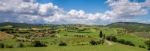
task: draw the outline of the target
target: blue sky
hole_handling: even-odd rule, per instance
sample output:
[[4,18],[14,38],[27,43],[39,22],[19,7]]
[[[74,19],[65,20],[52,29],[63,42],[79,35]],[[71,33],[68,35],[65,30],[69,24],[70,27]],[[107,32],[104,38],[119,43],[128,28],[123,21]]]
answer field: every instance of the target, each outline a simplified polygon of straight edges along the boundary
[[37,0],[37,2],[42,3],[47,3],[51,2],[57,5],[67,11],[71,10],[72,9],[80,10],[84,10],[84,11],[92,13],[99,12],[106,12],[104,11],[108,10],[108,8],[106,2],[105,4],[106,0]]
[[[106,12],[104,11],[109,10],[109,8],[106,2],[108,0],[38,0],[36,1],[43,4],[51,2],[57,5],[67,11],[72,10],[70,9],[84,10],[87,12],[93,13],[98,12]],[[137,1],[133,0],[131,0],[129,1],[136,2],[143,2],[146,0],[135,0]]]

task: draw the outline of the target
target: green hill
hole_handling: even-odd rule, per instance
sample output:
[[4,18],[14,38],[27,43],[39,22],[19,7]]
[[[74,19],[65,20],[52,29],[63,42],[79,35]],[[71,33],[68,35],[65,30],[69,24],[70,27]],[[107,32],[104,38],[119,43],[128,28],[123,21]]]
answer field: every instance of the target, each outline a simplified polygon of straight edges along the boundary
[[118,22],[114,23],[107,25],[108,27],[115,28],[123,28],[127,30],[132,32],[135,31],[141,32],[146,31],[150,31],[149,27],[150,29],[150,24],[139,23],[135,22]]

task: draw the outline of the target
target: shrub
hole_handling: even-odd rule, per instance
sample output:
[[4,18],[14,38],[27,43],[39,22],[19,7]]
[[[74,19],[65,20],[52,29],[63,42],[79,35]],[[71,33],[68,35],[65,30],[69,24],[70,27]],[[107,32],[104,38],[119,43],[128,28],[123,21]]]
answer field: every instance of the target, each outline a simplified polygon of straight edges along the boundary
[[150,51],[150,47],[147,49]]
[[150,49],[150,40],[146,40],[148,41],[145,41],[146,46],[147,45],[149,51]]
[[6,45],[6,48],[13,48],[13,45]]
[[38,41],[34,41],[33,44],[34,47],[47,47],[46,43],[44,42]]
[[106,38],[107,40],[116,42],[117,40],[117,38],[116,37],[111,35],[112,36],[107,36]]
[[125,40],[121,39],[117,41],[120,43],[123,44],[125,43]]
[[145,43],[149,48],[150,46],[150,40],[146,40],[148,41],[145,41]]
[[105,42],[102,40],[97,41],[95,40],[91,40],[90,43],[92,45],[96,45],[103,44]]
[[126,45],[135,46],[132,42],[128,41],[125,42]]
[[117,41],[119,43],[132,46],[136,46],[130,41],[127,41],[123,39],[121,39]]
[[145,48],[145,46],[141,45],[139,45],[139,48]]
[[0,48],[4,48],[5,47],[4,43],[0,43]]
[[67,43],[63,42],[61,42],[60,41],[59,46],[67,46]]
[[19,43],[19,47],[22,47],[20,48],[25,47],[23,43]]
[[131,41],[127,41],[123,39],[119,39],[119,40],[114,36],[107,36],[107,38],[106,39],[110,41],[116,42],[127,45],[134,46],[135,46]]
[[98,44],[95,40],[91,40],[90,43],[92,45],[97,45]]
[[105,40],[103,39],[97,42],[101,42],[99,43],[103,45],[105,42]]

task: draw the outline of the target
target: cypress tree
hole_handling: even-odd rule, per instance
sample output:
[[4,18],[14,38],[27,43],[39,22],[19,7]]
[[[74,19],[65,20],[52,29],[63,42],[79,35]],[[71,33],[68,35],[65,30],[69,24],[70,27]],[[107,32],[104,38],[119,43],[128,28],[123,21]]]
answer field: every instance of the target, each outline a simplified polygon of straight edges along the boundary
[[101,39],[103,36],[103,35],[102,31],[100,31],[99,36]]

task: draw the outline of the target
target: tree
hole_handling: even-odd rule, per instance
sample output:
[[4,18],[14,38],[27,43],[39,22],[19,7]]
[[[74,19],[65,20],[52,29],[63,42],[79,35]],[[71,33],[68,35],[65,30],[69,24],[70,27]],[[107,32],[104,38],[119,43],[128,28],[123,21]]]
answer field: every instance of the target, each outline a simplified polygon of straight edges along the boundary
[[100,31],[99,36],[101,39],[103,36],[103,35],[102,31]]
[[102,31],[100,31],[99,36],[101,39],[99,40],[103,46],[104,43],[105,41],[106,36],[105,38],[105,33],[104,35]]

